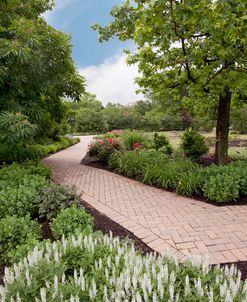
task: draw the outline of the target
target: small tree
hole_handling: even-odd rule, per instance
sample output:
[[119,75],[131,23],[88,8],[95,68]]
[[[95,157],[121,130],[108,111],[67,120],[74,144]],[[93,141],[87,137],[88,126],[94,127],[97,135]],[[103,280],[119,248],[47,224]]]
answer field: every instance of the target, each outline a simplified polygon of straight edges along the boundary
[[7,144],[14,147],[16,145],[24,145],[32,140],[37,131],[37,126],[29,122],[28,117],[20,113],[19,113],[4,112],[0,114],[0,143]]
[[227,162],[229,124],[229,115],[231,103],[235,101],[240,102],[242,97],[246,95],[247,65],[247,50],[246,43],[247,21],[246,17],[247,5],[246,0],[193,0],[189,1],[181,0],[126,0],[124,4],[112,9],[111,14],[115,20],[106,28],[95,24],[94,28],[100,32],[100,41],[107,40],[115,36],[122,40],[132,39],[137,45],[137,50],[133,53],[129,52],[129,63],[138,63],[142,76],[137,80],[140,86],[151,91],[170,90],[176,98],[182,98],[196,108],[202,103],[217,104],[218,112],[216,136],[216,152],[215,156],[217,164],[223,164]]

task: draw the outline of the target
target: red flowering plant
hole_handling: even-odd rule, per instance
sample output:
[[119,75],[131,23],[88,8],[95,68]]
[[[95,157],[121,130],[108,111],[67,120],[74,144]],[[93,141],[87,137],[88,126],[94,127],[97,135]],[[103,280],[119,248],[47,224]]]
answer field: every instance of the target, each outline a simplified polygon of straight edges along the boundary
[[124,148],[121,140],[117,138],[101,138],[103,139],[98,139],[89,145],[89,151],[88,153],[90,157],[95,157],[99,160],[107,163],[109,158],[114,152],[119,151],[121,152],[124,151]]
[[142,144],[138,143],[134,143],[133,145],[133,149],[138,150],[138,149],[142,149],[143,148]]

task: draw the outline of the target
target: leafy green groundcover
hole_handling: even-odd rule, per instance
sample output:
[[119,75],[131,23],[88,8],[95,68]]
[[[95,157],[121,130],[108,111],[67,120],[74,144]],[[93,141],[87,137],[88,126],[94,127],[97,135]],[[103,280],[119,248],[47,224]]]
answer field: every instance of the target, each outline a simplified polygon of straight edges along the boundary
[[66,136],[59,138],[59,141],[53,143],[48,145],[38,145],[40,144],[32,145],[19,145],[17,144],[13,146],[8,144],[0,144],[0,163],[3,162],[11,163],[14,162],[23,162],[29,160],[35,160],[44,157],[49,154],[55,153],[68,147],[79,142],[79,138],[73,138]]
[[109,167],[130,177],[134,177],[143,182],[166,189],[172,190],[181,195],[189,196],[198,195],[205,196],[208,200],[220,203],[229,202],[237,200],[238,198],[247,196],[247,161],[240,161],[234,162],[226,166],[217,166],[213,165],[207,168],[201,167],[190,160],[179,157],[171,157],[155,150],[135,150],[123,153],[115,152],[108,161]]
[[0,170],[0,265],[5,264],[10,264],[16,261],[37,244],[41,238],[41,231],[38,222],[36,221],[37,217],[49,220],[53,218],[51,225],[54,237],[58,238],[62,237],[62,233],[68,234],[76,232],[84,232],[84,234],[88,234],[92,232],[92,218],[86,213],[84,209],[78,206],[79,199],[72,189],[67,187],[56,185],[50,179],[52,174],[51,169],[40,163],[34,162],[30,162],[23,164],[16,164],[4,166]]
[[38,246],[17,264],[5,271],[5,286],[0,288],[0,300],[5,302],[20,301],[40,301],[44,302],[81,301],[102,301],[106,302],[115,301],[133,301],[137,302],[146,301],[181,301],[185,302],[200,301],[218,302],[227,301],[246,301],[247,295],[247,282],[241,282],[241,273],[236,271],[234,267],[221,269],[218,267],[212,268],[208,265],[206,260],[193,259],[179,265],[177,258],[171,255],[159,256],[152,254],[144,256],[140,255],[129,242],[120,242],[118,238],[113,238],[106,235],[95,234],[85,237],[81,235],[53,243],[46,242]]

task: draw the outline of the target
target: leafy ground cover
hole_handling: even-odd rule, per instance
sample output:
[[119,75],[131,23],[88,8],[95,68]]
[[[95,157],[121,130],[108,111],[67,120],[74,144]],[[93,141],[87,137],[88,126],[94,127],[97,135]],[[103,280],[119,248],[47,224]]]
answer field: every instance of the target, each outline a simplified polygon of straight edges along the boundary
[[[168,190],[174,191],[179,195],[200,197],[216,203],[227,203],[241,200],[247,197],[247,161],[243,160],[233,161],[229,158],[229,165],[223,166],[217,166],[211,164],[213,160],[208,155],[202,157],[208,150],[205,137],[193,130],[186,130],[183,135],[176,133],[176,140],[180,142],[180,147],[175,147],[164,134],[156,134],[153,136],[142,133],[125,132],[124,134],[117,135],[108,134],[104,137],[100,137],[100,140],[108,140],[109,144],[115,140],[122,140],[123,146],[122,150],[117,150],[112,148],[110,153],[108,153],[108,167],[113,170],[124,175],[137,179],[145,183],[159,187]],[[209,161],[210,166],[206,167],[200,164]],[[89,150],[94,144],[98,144],[98,140],[95,143],[90,145]],[[104,145],[101,143],[102,152],[104,151]]]
[[0,144],[0,163],[23,162],[29,160],[36,160],[44,157],[50,154],[55,153],[79,142],[79,138],[74,138],[67,136],[63,136],[56,141],[52,141],[52,143],[46,144],[25,144],[27,145],[17,144],[14,145],[10,144]]

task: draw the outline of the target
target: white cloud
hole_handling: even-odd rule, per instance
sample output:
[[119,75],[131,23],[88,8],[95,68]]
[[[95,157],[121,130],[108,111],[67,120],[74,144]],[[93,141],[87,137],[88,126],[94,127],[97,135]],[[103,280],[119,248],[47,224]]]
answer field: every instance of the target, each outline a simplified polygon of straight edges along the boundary
[[138,95],[134,92],[138,89],[138,85],[134,83],[134,79],[138,74],[138,69],[136,65],[128,66],[126,62],[126,57],[124,54],[115,56],[106,60],[102,64],[98,65],[94,65],[80,69],[80,74],[86,77],[87,85],[87,90],[92,93],[97,95],[98,99],[105,105],[109,102],[124,104],[130,104],[142,98],[142,95]]

